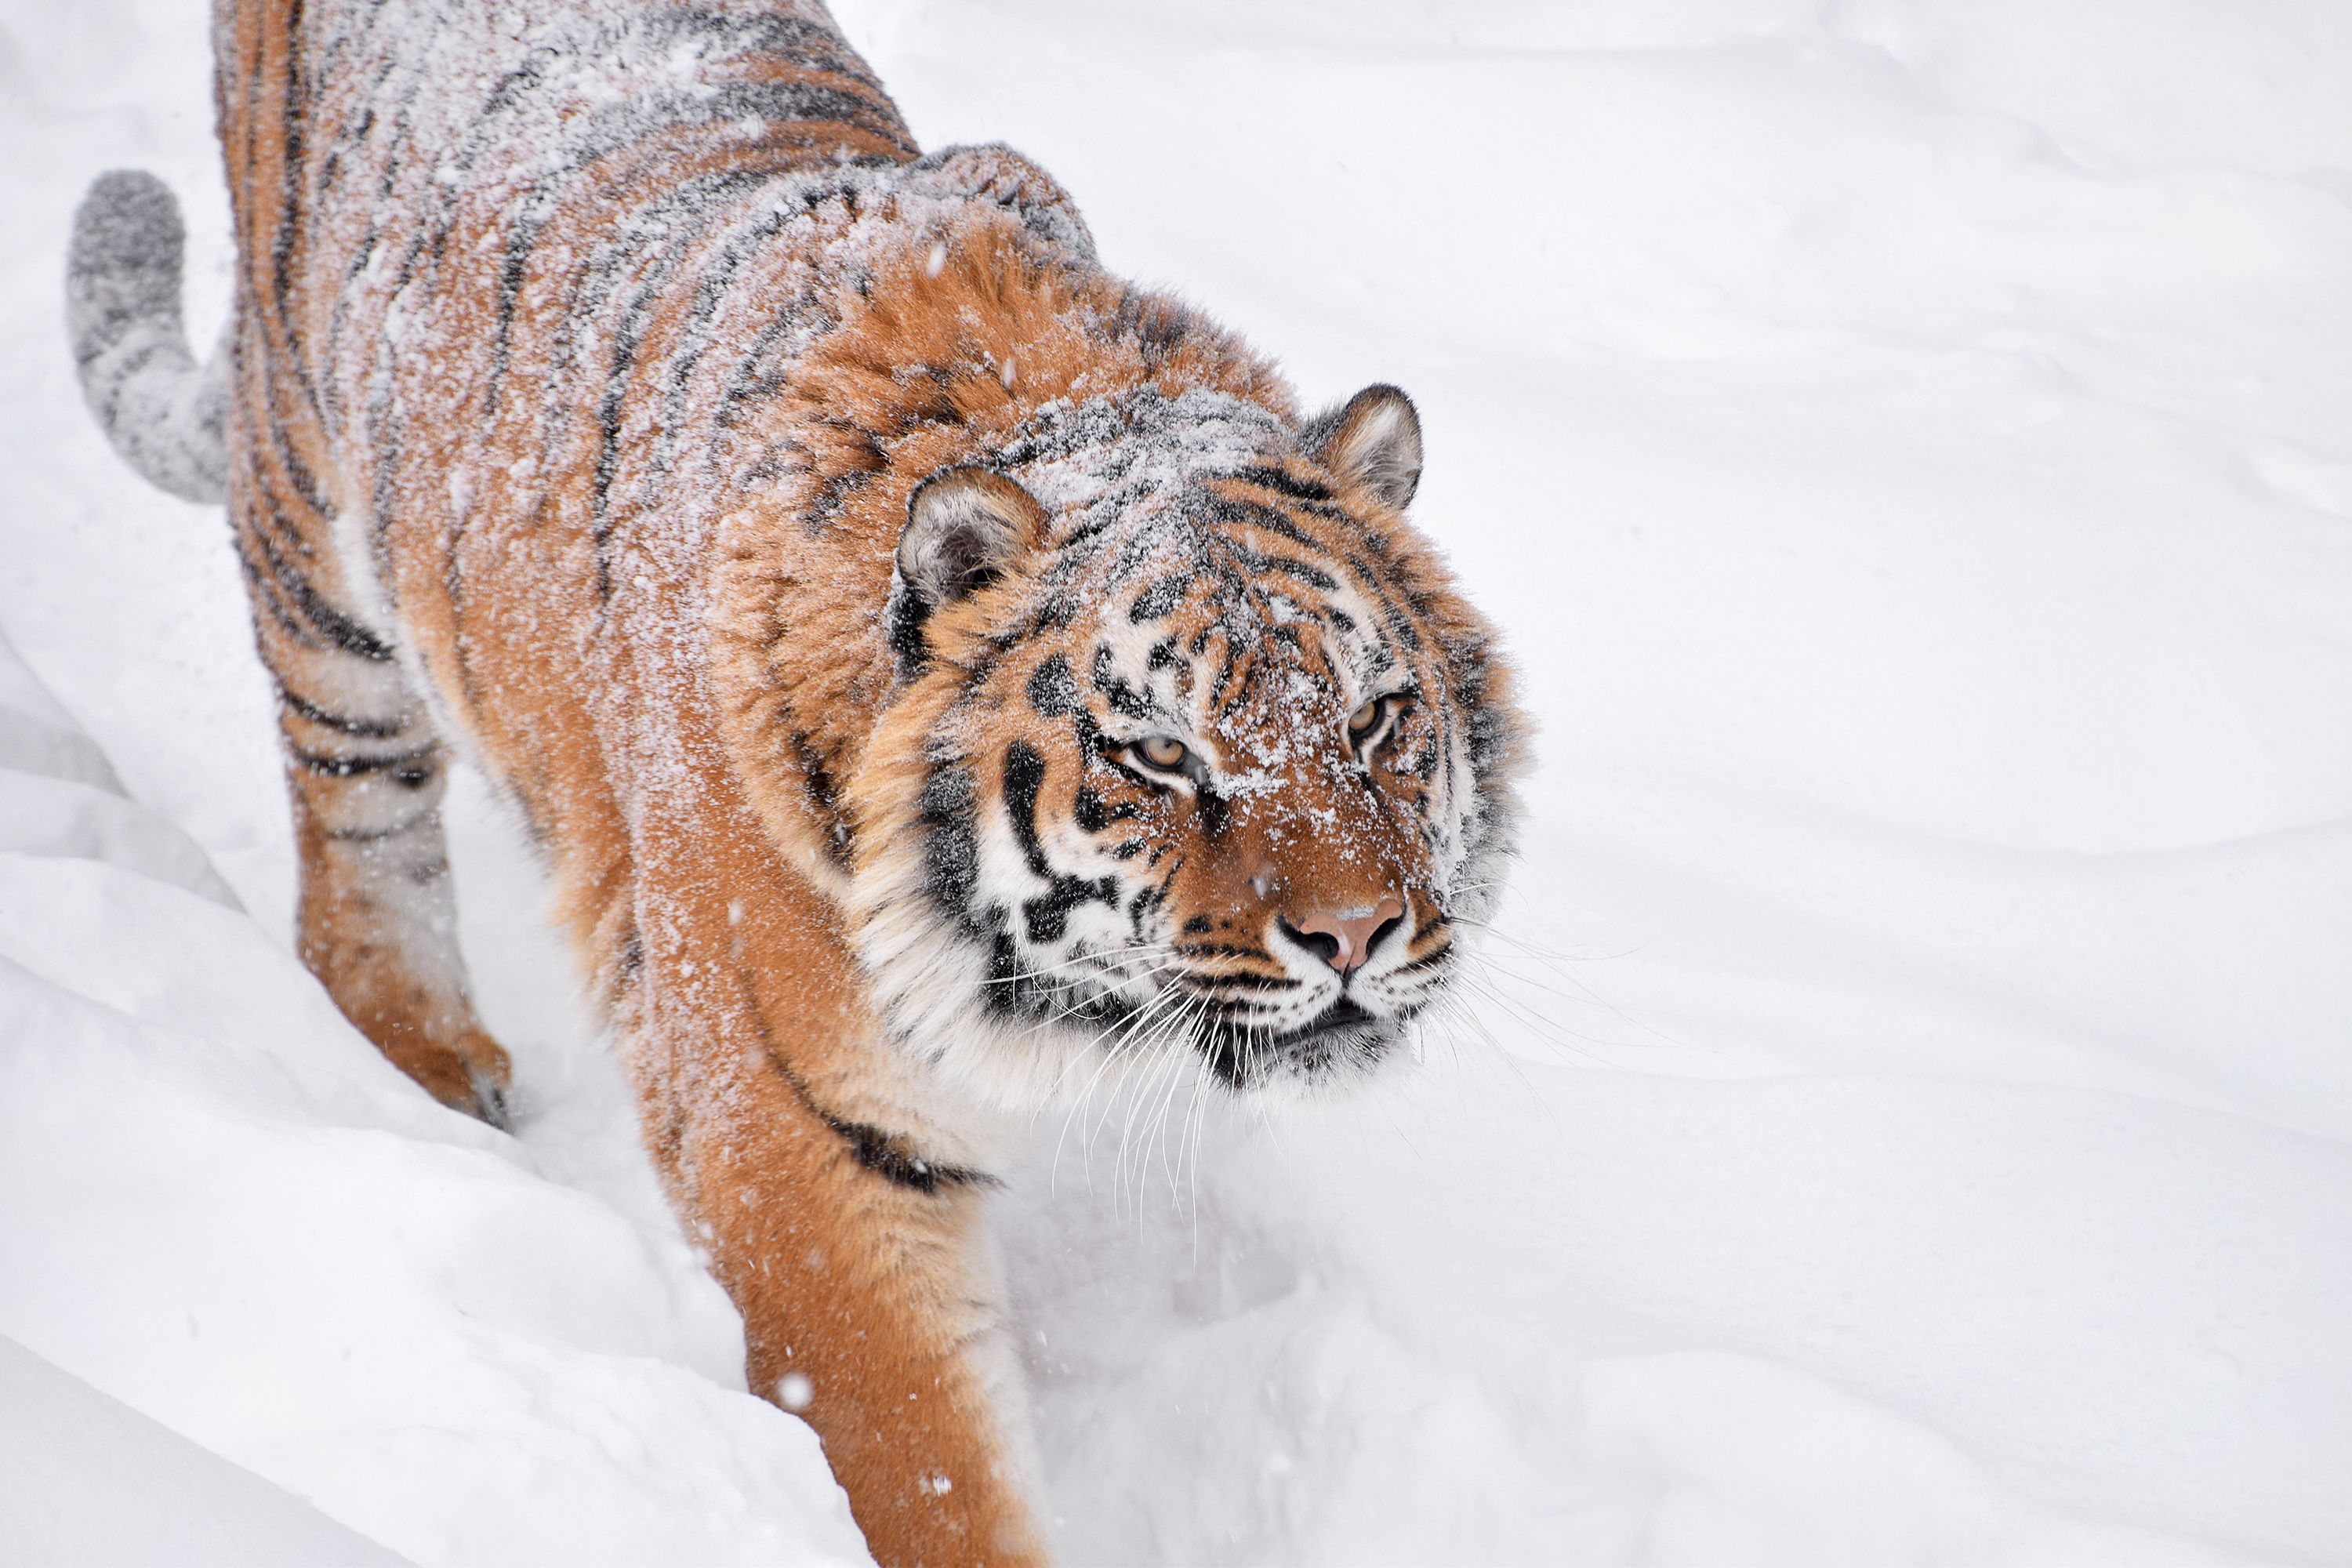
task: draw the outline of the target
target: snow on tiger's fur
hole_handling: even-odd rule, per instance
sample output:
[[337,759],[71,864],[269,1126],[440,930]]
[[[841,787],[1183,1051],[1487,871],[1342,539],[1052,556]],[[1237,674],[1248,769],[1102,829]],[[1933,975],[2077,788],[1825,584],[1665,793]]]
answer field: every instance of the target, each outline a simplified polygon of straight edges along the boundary
[[1184,307],[1108,276],[1066,193],[1001,146],[919,153],[894,107],[817,4],[545,7],[443,0],[223,6],[218,79],[239,251],[230,355],[200,371],[178,328],[177,215],[153,181],[110,175],[84,205],[69,278],[70,319],[92,408],[141,471],[189,496],[225,490],[280,710],[302,871],[302,952],[353,1022],[435,1094],[499,1117],[507,1060],[474,1018],[454,940],[438,805],[449,747],[471,753],[529,819],[639,1095],[648,1142],[681,1214],[744,1313],[750,1379],[814,1423],[883,1561],[1030,1561],[1042,1553],[1013,1369],[978,1213],[1020,1110],[1182,1057],[1243,1093],[1345,1080],[1387,1058],[1452,978],[1457,923],[1484,910],[1509,849],[1521,733],[1488,633],[1403,516],[1422,466],[1418,420],[1402,393],[1379,386],[1310,421],[1267,363]]

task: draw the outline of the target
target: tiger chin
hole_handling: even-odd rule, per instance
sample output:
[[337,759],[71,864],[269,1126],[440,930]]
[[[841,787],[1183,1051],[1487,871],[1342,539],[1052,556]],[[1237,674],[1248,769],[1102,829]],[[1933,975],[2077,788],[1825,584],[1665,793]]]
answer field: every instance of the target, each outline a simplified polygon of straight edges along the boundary
[[300,880],[297,936],[305,960],[357,1028],[429,1093],[495,1123],[505,1118],[511,1068],[476,1016],[457,948],[440,803],[454,754],[477,762],[541,846],[581,973],[619,1046],[655,1167],[743,1317],[748,1384],[809,1420],[881,1563],[1045,1562],[1021,1384],[982,1215],[1034,1110],[1180,1061],[1240,1097],[1291,1097],[1356,1080],[1392,1057],[1454,982],[1462,931],[1482,919],[1509,859],[1525,737],[1491,634],[1406,517],[1423,458],[1413,405],[1383,384],[1310,418],[1269,363],[1195,311],[1107,272],[1070,196],[1034,163],[998,145],[920,152],[875,77],[814,0],[703,6],[408,2],[225,0],[215,37],[237,259],[225,352],[199,364],[182,331],[178,209],[150,176],[107,174],[76,216],[68,318],[88,400],[120,452],[159,486],[226,506],[278,705]]

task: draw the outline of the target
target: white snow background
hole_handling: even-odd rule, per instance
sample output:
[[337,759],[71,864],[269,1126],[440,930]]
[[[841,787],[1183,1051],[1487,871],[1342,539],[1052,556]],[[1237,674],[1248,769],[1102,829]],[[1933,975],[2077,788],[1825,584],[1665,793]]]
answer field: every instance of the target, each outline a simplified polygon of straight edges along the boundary
[[[2128,1563],[2352,1561],[2352,5],[2285,0],[838,0],[924,143],[1006,139],[1070,186],[1116,270],[1179,289],[1282,358],[1313,400],[1391,378],[1420,400],[1430,461],[1416,514],[1508,634],[1542,728],[1526,852],[1468,1023],[1376,1091],[1273,1124],[1220,1111],[1181,1162],[1148,1105],[1039,1121],[1035,1158],[1000,1206],[1062,1550],[1070,1563]],[[580,1014],[527,857],[471,787],[453,813],[465,935],[487,1017],[518,1058],[518,1138],[434,1108],[350,1031],[289,953],[290,850],[266,690],[221,517],[148,491],[107,452],[71,384],[59,269],[70,205],[104,167],[153,167],[190,208],[192,327],[207,342],[226,305],[226,218],[197,0],[0,0],[0,1560],[153,1560],[205,1499],[226,1561],[370,1560],[319,1513],[419,1563],[843,1562],[863,1553],[809,1432],[741,1390],[739,1326],[661,1206],[614,1068]]]

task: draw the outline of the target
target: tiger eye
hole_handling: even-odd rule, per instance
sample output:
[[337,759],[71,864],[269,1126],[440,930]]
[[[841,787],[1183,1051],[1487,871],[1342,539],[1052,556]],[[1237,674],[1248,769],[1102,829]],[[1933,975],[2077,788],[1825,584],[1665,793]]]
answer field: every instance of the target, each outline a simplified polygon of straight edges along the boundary
[[1360,740],[1372,730],[1380,721],[1386,699],[1375,699],[1362,704],[1349,716],[1347,726],[1350,737]]
[[1188,757],[1188,748],[1181,742],[1168,736],[1151,736],[1137,743],[1136,750],[1145,762],[1155,768],[1172,771],[1181,768]]

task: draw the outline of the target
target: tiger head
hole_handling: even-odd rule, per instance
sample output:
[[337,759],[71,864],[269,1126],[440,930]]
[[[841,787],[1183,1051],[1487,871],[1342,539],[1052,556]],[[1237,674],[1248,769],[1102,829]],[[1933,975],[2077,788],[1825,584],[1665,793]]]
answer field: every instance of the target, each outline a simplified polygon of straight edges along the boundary
[[852,906],[859,948],[893,1033],[921,1058],[1001,1105],[1043,1104],[1136,1067],[1192,1053],[1235,1090],[1296,1089],[1363,1075],[1391,1054],[1455,978],[1462,925],[1485,913],[1510,844],[1520,731],[1488,633],[1402,515],[1421,475],[1419,421],[1403,393],[1378,385],[1303,426],[1223,392],[1150,392],[1049,406],[989,458],[931,473],[908,500],[886,623],[901,685],[864,769]]

